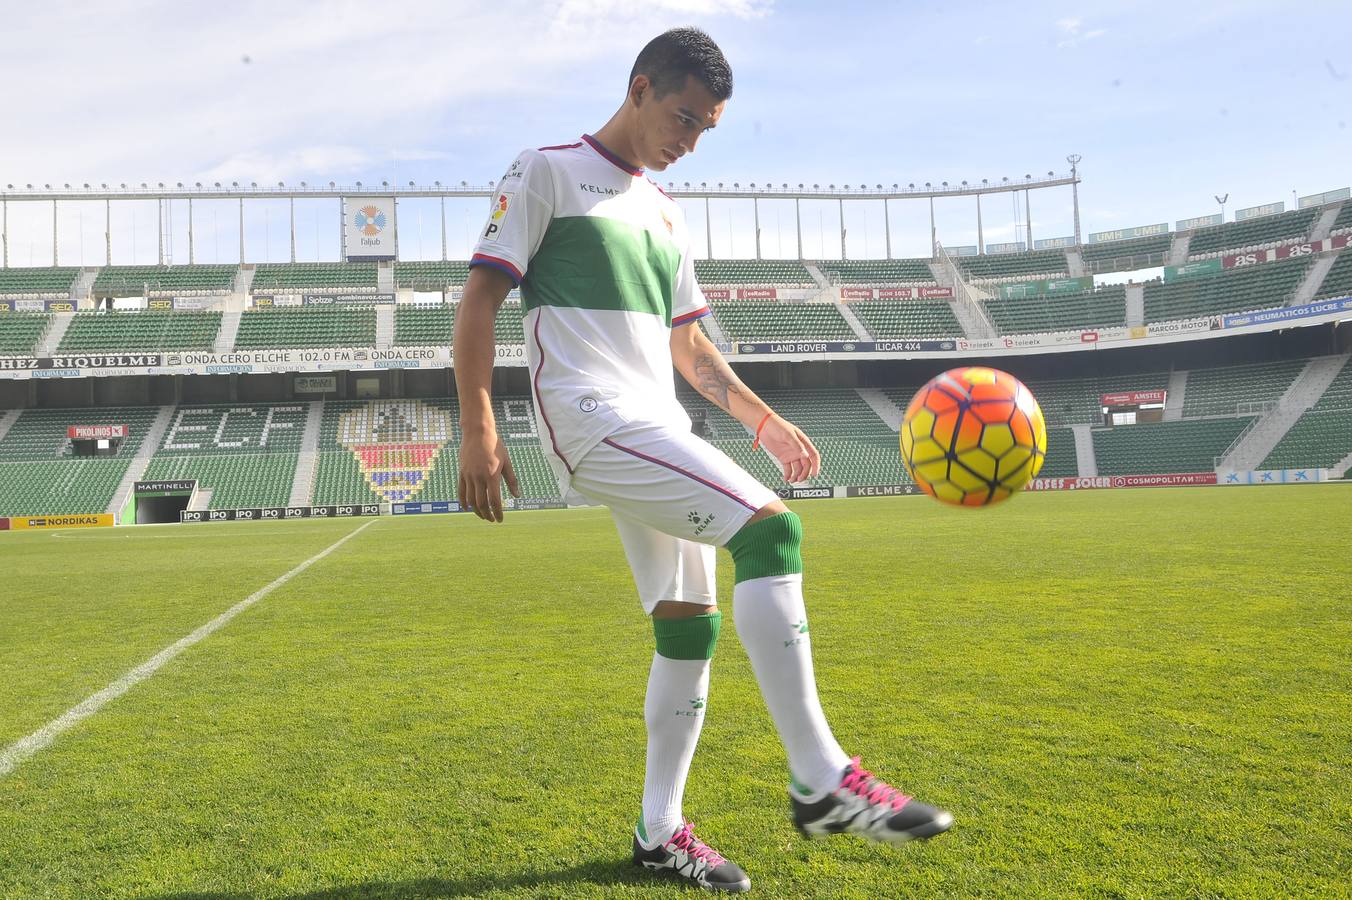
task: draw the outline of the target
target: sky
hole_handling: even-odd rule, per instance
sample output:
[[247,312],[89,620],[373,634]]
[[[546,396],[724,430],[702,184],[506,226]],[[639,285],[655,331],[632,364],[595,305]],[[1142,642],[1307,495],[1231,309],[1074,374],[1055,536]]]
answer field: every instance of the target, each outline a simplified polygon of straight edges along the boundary
[[[230,183],[491,184],[522,148],[569,142],[602,126],[621,102],[634,55],[649,38],[671,26],[697,24],[718,40],[734,69],[735,91],[717,129],[658,182],[856,185],[994,181],[1067,172],[1066,154],[1079,153],[1083,234],[1216,213],[1218,195],[1228,195],[1225,212],[1352,185],[1352,55],[1352,4],[1251,2],[787,2],[783,0],[634,0],[313,2],[105,0],[98,3],[0,1],[9,77],[0,83],[0,191],[7,185]],[[846,256],[865,259],[892,256],[929,256],[929,210],[924,201],[892,201],[885,230],[881,201],[845,203]],[[750,201],[713,201],[706,216],[703,201],[684,201],[696,255],[745,258],[757,252]],[[57,211],[58,252],[62,264],[105,264],[104,208],[101,202],[69,202]],[[9,265],[52,264],[52,204],[7,202]],[[112,205],[112,263],[155,263],[158,253],[156,205],[123,201]],[[194,261],[239,262],[238,207],[233,203],[194,203]],[[290,259],[288,203],[259,200],[245,203],[246,262]],[[296,258],[337,259],[339,251],[336,201],[296,202]],[[401,259],[441,258],[438,201],[404,200],[399,213]],[[836,202],[802,203],[802,253],[809,258],[839,258],[842,250]],[[1074,234],[1070,189],[1058,188],[1031,195],[1033,238]],[[792,202],[760,203],[762,256],[798,255]],[[1024,239],[1022,198],[1003,193],[982,201],[985,242]],[[445,223],[447,256],[466,259],[487,201],[447,201]],[[977,243],[975,202],[965,197],[936,203],[936,234],[948,246]],[[167,259],[188,262],[186,203],[167,208]]]

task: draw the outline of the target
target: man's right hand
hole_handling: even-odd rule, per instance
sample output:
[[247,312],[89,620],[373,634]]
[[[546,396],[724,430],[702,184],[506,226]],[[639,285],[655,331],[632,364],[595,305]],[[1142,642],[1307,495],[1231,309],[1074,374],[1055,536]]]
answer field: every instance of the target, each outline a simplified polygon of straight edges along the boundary
[[462,509],[472,509],[476,516],[489,522],[502,522],[503,516],[501,484],[505,480],[511,495],[519,498],[521,494],[519,484],[503,441],[494,434],[485,434],[478,437],[464,436],[459,454],[458,499]]

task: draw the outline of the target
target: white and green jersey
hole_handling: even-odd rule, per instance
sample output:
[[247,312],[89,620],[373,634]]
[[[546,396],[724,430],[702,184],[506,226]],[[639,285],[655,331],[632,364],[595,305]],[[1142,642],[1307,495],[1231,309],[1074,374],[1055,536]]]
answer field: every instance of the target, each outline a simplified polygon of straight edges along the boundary
[[676,400],[669,342],[671,329],[710,313],[696,281],[686,225],[680,207],[640,171],[619,160],[588,134],[577,143],[522,152],[496,187],[488,221],[469,265],[489,265],[508,273],[521,288],[528,362],[544,448],[568,473],[603,438],[632,421],[649,421],[689,427],[689,418]]

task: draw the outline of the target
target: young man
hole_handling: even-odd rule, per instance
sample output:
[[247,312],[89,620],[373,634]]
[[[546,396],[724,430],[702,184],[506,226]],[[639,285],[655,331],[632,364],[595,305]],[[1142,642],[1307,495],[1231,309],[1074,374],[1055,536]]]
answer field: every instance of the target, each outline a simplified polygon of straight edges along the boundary
[[680,813],[683,789],[704,716],[710,664],[722,620],[715,601],[715,548],[726,545],[735,564],[734,621],[789,759],[792,819],[806,836],[848,832],[891,843],[937,835],[952,825],[950,814],[912,799],[872,776],[841,750],[827,724],[816,694],[802,591],[799,519],[769,490],[722,453],[691,433],[691,421],[675,399],[673,365],[698,392],[742,422],[780,463],[788,483],[819,474],[819,453],[803,432],[776,414],[741,382],[696,322],[710,311],[697,284],[682,209],[644,175],[644,169],[662,172],[687,153],[717,124],[732,89],[732,74],[720,49],[699,29],[674,29],[649,42],[635,62],[623,106],[602,129],[573,143],[523,152],[498,184],[457,316],[454,355],[462,421],[458,499],[486,521],[502,521],[501,483],[520,496],[505,444],[497,436],[490,398],[495,314],[511,287],[521,287],[531,380],[544,448],[564,492],[610,508],[657,642],[645,702],[648,743],[643,802],[633,841],[633,862],[715,889],[745,892],[751,885],[745,872],[698,839]]

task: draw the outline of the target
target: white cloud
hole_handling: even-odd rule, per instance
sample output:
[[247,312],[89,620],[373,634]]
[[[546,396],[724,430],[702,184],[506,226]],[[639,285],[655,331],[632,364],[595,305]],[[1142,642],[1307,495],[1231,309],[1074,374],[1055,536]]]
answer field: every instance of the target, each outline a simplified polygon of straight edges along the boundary
[[1097,28],[1086,31],[1083,30],[1083,20],[1078,17],[1071,17],[1058,20],[1054,23],[1056,28],[1062,36],[1056,44],[1057,49],[1072,48],[1082,43],[1099,38],[1108,33],[1106,28]]
[[[379,8],[353,0],[297,5],[241,0],[227,8],[208,3],[113,0],[81,11],[32,5],[5,24],[10,71],[41,73],[0,97],[0,116],[23,125],[24,140],[0,141],[0,183],[190,179],[273,181],[307,177],[326,180],[375,165],[454,158],[435,147],[477,127],[473,117],[496,100],[529,95],[536,103],[585,90],[587,74],[632,53],[672,16],[755,18],[771,11],[765,0],[657,0],[642,9],[620,0],[564,0],[555,7],[519,0],[489,4],[411,0]],[[59,62],[51,57],[52,35],[61,35]]]

